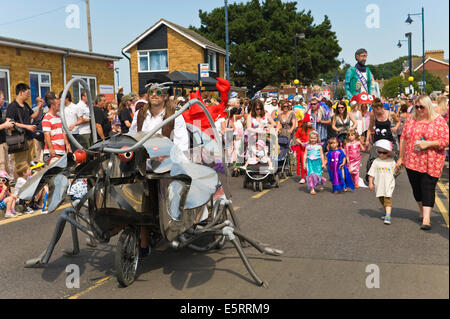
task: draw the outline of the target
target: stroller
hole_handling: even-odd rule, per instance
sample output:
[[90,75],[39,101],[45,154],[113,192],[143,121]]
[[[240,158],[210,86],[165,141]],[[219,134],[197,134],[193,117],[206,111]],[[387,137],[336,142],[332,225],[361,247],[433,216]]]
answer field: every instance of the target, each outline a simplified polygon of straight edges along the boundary
[[292,169],[293,161],[293,157],[291,149],[291,144],[290,146],[291,140],[286,136],[279,136],[278,139],[278,144],[280,148],[280,152],[278,158],[278,175],[279,173],[281,179],[283,179],[287,177],[288,176],[293,176]]
[[[277,163],[278,163],[276,157],[274,160],[274,151],[270,152],[269,153],[267,144],[271,145],[272,136],[268,132],[266,141],[259,139],[261,140],[256,141],[256,146],[260,149],[252,149],[252,143],[249,144],[246,156],[247,160],[247,167],[241,167],[241,169],[244,173],[243,188],[251,187],[254,191],[263,192],[264,186],[279,187],[280,179],[278,172]],[[256,161],[254,155],[263,155],[261,154],[255,154],[255,152],[263,152],[263,148],[266,156],[262,160],[258,159]]]

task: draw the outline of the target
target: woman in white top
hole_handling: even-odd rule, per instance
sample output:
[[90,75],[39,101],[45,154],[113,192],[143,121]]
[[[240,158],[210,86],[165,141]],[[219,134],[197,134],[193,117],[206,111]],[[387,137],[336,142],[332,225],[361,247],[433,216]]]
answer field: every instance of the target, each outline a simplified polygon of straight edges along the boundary
[[[135,114],[129,131],[130,133],[139,132],[149,132],[166,119],[175,113],[175,106],[169,99],[168,91],[169,87],[165,87],[157,84],[152,84],[148,92],[148,103]],[[178,116],[175,120],[169,123],[157,132],[158,133],[172,139],[175,145],[182,151],[187,151],[189,147],[189,139],[185,121],[184,120],[183,116]]]
[[247,131],[255,133],[265,133],[264,128],[269,127],[276,128],[277,125],[270,115],[264,109],[264,105],[260,100],[256,99],[250,113],[247,118]]

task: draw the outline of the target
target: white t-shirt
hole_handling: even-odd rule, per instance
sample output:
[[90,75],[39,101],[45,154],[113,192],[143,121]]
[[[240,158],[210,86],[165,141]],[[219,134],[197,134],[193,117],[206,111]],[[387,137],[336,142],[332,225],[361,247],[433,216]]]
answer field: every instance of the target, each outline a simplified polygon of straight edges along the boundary
[[[78,121],[78,106],[72,103],[70,105],[65,107],[65,114],[67,126],[70,127],[70,126]],[[74,134],[78,134],[78,126],[75,126],[73,130],[71,131],[73,135]]]
[[394,172],[396,164],[395,160],[392,157],[385,160],[378,158],[374,160],[374,161],[367,175],[374,177],[374,184],[376,193],[376,197],[392,197],[393,192],[395,188],[395,183]]
[[[81,100],[80,101],[77,105],[78,111],[78,116],[83,118],[86,119],[90,119],[90,111],[88,106]],[[81,124],[78,127],[78,134],[89,134],[91,133],[90,122],[85,123]]]
[[[187,151],[189,147],[189,138],[185,122],[183,116],[177,116],[174,122],[173,143],[182,151]],[[149,132],[158,125],[162,123],[165,114],[165,110],[158,115],[154,117],[151,115],[150,111],[147,111],[147,115],[143,123],[142,132]],[[138,114],[142,109],[137,111],[133,118],[132,124],[129,130],[130,133],[134,133],[137,132],[137,122]],[[162,129],[160,129],[156,134],[162,134]]]
[[20,190],[27,181],[26,179],[22,177],[18,177],[18,178],[15,184],[14,190],[14,194],[17,195],[18,195],[18,194]]

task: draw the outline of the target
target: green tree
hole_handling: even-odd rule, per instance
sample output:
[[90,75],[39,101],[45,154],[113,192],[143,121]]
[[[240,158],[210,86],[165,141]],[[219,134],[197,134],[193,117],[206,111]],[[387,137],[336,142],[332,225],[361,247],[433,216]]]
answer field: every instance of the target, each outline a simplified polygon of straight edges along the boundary
[[[404,94],[404,88],[409,87],[408,77],[403,78],[400,76],[396,76],[385,82],[381,92],[381,95],[385,97],[394,97],[398,96],[399,92],[399,84],[402,88],[401,90]],[[425,71],[426,89],[426,93],[430,94],[434,91],[440,91],[444,89],[445,85],[439,77]],[[422,71],[417,71],[413,73],[414,80],[412,84],[415,92],[420,92],[418,85],[418,81],[422,81]]]
[[[340,63],[336,60],[341,50],[335,32],[331,31],[331,23],[326,15],[323,22],[316,25],[310,11],[306,12],[303,10],[297,13],[296,2],[283,2],[279,0],[266,0],[261,2],[257,0],[252,0],[246,3],[229,4],[230,71],[231,79],[235,85],[246,85],[250,88],[260,89],[268,85],[278,85],[282,83],[291,83],[295,76],[295,59],[294,34],[299,33],[305,33],[305,39],[297,39],[298,43],[297,49],[298,77],[302,84],[308,84],[317,79],[319,74],[327,72],[338,67]],[[225,30],[224,7],[220,7],[209,12],[199,11],[201,26],[197,28],[191,26],[190,28],[219,45],[225,48]]]

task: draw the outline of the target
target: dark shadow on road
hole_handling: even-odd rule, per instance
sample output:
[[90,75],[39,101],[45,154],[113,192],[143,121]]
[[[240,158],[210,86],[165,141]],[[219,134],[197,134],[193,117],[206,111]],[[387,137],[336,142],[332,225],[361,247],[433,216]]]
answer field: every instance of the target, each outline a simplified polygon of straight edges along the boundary
[[[243,280],[256,285],[252,278],[248,273],[239,256],[225,255],[215,260],[207,255],[210,254],[223,252],[223,250],[199,253],[187,248],[179,251],[169,250],[161,252],[155,252],[141,262],[140,262],[137,273],[137,281],[143,281],[138,278],[143,274],[162,268],[164,274],[170,276],[171,283],[174,288],[178,290],[182,290],[186,288],[192,288],[200,286],[211,280],[216,271],[221,271],[229,273]],[[219,267],[221,262],[226,259],[236,259],[236,263],[240,263],[245,269],[243,273],[239,273],[233,270]],[[249,256],[249,252],[245,251],[250,262],[257,259],[260,260],[281,262],[282,259],[262,257],[255,257]],[[231,250],[237,253],[233,247]],[[258,273],[258,269],[254,270]],[[223,248],[228,250],[228,247]]]
[[[104,273],[102,277],[114,274],[114,259],[115,247],[111,245],[106,245],[98,244],[97,248],[80,248],[80,254],[73,256],[66,256],[64,255],[56,259],[50,259],[49,263],[43,270],[41,278],[48,282],[54,282],[61,274],[66,272],[66,267],[71,264],[78,265],[80,272],[80,276],[83,275],[87,268],[86,264],[94,268],[92,270]],[[101,278],[90,278],[91,281],[95,281]],[[84,236],[79,238],[84,240]],[[58,244],[55,249],[55,251],[58,247]]]
[[[432,229],[428,232],[432,233],[436,233],[440,235],[444,238],[448,240],[449,238],[449,229],[445,223],[443,218],[439,212],[433,211],[431,218],[431,223]],[[395,219],[400,219],[409,220],[413,223],[417,224],[417,230],[422,231],[420,228],[420,224],[418,221],[418,211],[408,209],[400,208],[393,207],[392,213],[393,223]],[[357,212],[361,215],[367,216],[376,219],[378,223],[382,217],[381,209],[362,209]]]

